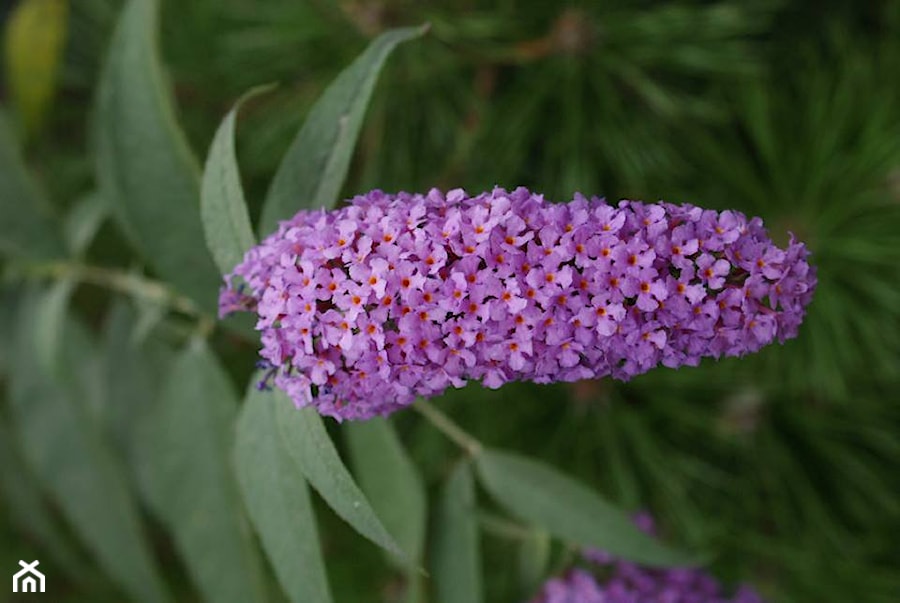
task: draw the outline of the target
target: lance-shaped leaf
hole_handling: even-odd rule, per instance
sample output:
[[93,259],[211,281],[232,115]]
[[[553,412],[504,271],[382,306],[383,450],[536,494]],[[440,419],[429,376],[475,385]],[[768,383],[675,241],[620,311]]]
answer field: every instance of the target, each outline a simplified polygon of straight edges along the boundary
[[332,600],[320,548],[316,522],[306,481],[281,440],[275,412],[277,404],[292,405],[283,395],[259,391],[255,386],[260,375],[250,385],[238,420],[234,459],[239,483],[249,515],[278,578],[285,592],[293,603],[319,602],[328,603]]
[[157,45],[158,0],[129,0],[122,11],[111,44],[100,84],[95,122],[96,158],[97,177],[103,197],[112,204],[114,212],[143,255],[163,277],[208,310],[214,309],[220,278],[204,243],[199,204],[199,169],[176,119],[173,103],[160,60]]
[[107,315],[102,336],[103,354],[101,370],[101,380],[105,388],[104,403],[99,412],[101,420],[119,452],[132,468],[133,476],[141,473],[138,440],[137,435],[141,426],[146,425],[156,407],[163,378],[167,375],[175,355],[171,346],[151,332],[147,337],[139,338],[139,317],[127,300],[119,298],[114,301]]
[[268,90],[269,85],[251,90],[241,97],[219,126],[211,145],[204,170],[201,191],[201,212],[207,245],[222,274],[228,273],[242,260],[244,253],[256,243],[241,183],[235,148],[235,125],[237,113],[242,103],[253,96]]
[[529,596],[534,593],[545,578],[550,559],[551,547],[551,541],[549,535],[544,530],[534,530],[518,544],[518,568],[520,589],[524,596]]
[[344,426],[352,465],[360,486],[385,526],[403,550],[408,552],[417,562],[421,559],[424,540],[426,513],[426,495],[420,474],[401,443],[391,423],[381,417],[365,421],[349,422]]
[[276,404],[276,417],[280,434],[287,449],[304,476],[335,512],[358,532],[389,552],[409,563],[410,559],[387,530],[366,497],[357,485],[339,455],[318,413],[312,408],[297,409],[291,402],[279,394],[282,401]]
[[266,595],[262,579],[261,561],[243,512],[236,479],[230,462],[233,423],[236,417],[238,401],[227,376],[215,357],[202,341],[195,341],[175,360],[161,393],[157,408],[148,420],[147,429],[140,435],[141,445],[142,484],[154,511],[169,528],[181,555],[200,591],[208,601],[222,602],[266,601]]
[[57,519],[51,512],[42,496],[34,477],[30,474],[14,446],[15,441],[9,428],[5,423],[5,419],[0,415],[0,491],[3,497],[3,502],[14,524],[35,540],[72,580],[79,581],[86,577],[85,564],[64,534]]
[[109,213],[109,206],[96,191],[83,195],[66,215],[63,230],[67,245],[72,254],[80,257],[87,250]]
[[569,543],[585,547],[595,547],[629,560],[654,566],[690,565],[696,563],[696,559],[668,547],[638,529],[627,514],[599,496],[595,491],[547,465],[518,455],[486,449],[477,458],[478,473],[484,487],[497,501],[516,516],[545,529],[551,534]]
[[42,371],[55,376],[63,369],[60,365],[64,358],[60,351],[66,323],[69,303],[76,284],[73,280],[65,279],[55,282],[39,299],[36,304],[35,329],[34,334],[35,340],[34,344],[36,357]]
[[15,368],[12,374],[10,402],[20,448],[27,464],[42,485],[54,498],[71,527],[92,552],[109,576],[118,583],[131,600],[152,603],[169,600],[143,532],[135,502],[128,489],[119,464],[86,407],[88,395],[84,381],[79,374],[83,363],[95,353],[89,333],[78,323],[70,319],[63,324],[64,335],[61,339],[63,360],[58,364],[69,369],[62,376],[47,374],[36,359],[35,341],[36,299],[31,295],[23,304],[16,340]]
[[389,55],[398,44],[424,34],[428,26],[390,30],[377,37],[362,54],[333,81],[311,110],[303,126],[286,153],[273,180],[263,209],[259,230],[262,235],[266,235],[275,229],[279,221],[289,218],[302,208],[332,208],[336,202],[347,173],[366,109],[379,73]]
[[58,225],[52,215],[49,204],[38,190],[25,165],[17,143],[1,111],[0,114],[0,254],[40,258],[51,258],[65,256],[65,249]]
[[[351,461],[360,486],[386,528],[416,565],[422,565],[427,513],[427,504],[425,488],[418,470],[407,453],[390,422],[382,417],[365,421],[346,423],[345,430]],[[418,601],[420,597],[421,579],[418,571],[401,560],[390,558],[407,572],[406,601]]]
[[432,556],[432,571],[435,583],[437,599],[443,603],[477,603],[482,601],[481,553],[476,511],[475,489],[470,462],[464,461],[459,463],[447,479],[442,492]]

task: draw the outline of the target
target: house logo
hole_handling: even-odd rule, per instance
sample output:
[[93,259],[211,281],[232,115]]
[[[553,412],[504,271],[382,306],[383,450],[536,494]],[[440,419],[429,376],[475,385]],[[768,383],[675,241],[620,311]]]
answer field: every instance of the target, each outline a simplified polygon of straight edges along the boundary
[[38,560],[28,563],[21,560],[18,562],[22,569],[13,576],[13,592],[16,593],[20,592],[25,593],[29,592],[34,593],[45,593],[45,575],[36,569],[39,564]]

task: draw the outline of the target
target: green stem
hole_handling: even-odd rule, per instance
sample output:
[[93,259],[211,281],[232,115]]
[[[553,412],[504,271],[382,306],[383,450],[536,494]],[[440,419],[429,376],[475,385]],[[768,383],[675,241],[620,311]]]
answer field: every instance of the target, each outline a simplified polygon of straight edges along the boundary
[[23,275],[27,277],[62,279],[72,279],[79,282],[106,288],[117,292],[142,298],[159,304],[196,319],[198,323],[198,332],[205,337],[214,329],[215,319],[203,311],[189,298],[179,294],[163,283],[138,275],[104,267],[64,261],[36,264],[29,264],[19,267]]
[[482,444],[474,437],[470,435],[444,413],[430,403],[421,399],[413,405],[413,408],[434,425],[437,429],[443,433],[451,440],[458,445],[472,457],[478,456],[482,449]]

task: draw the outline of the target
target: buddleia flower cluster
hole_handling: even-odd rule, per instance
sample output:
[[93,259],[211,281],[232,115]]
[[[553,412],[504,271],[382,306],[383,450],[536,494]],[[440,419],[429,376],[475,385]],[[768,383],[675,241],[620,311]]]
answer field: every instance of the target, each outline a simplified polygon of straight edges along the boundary
[[[565,575],[547,581],[530,603],[756,603],[765,603],[758,593],[748,586],[741,586],[731,595],[725,594],[725,590],[717,580],[704,570],[695,568],[674,568],[666,569],[650,568],[616,558],[604,552],[596,550],[588,550],[583,552],[585,560],[592,564],[589,569],[574,568]],[[635,521],[644,532],[655,533],[653,518],[646,514],[639,514]]]
[[570,203],[551,203],[521,187],[511,192],[498,188],[472,197],[461,190],[421,194],[369,192],[334,210],[301,211],[248,253],[227,279],[219,301],[222,316],[240,309],[257,313],[267,380],[288,393],[298,406],[314,405],[320,413],[340,419],[363,419],[396,411],[421,398],[475,381],[493,389],[514,380],[542,383],[610,377],[625,380],[659,366],[697,365],[703,357],[739,356],[795,336],[817,282],[804,245],[792,239],[784,250],[770,241],[759,218],[749,219],[737,211],[709,211],[690,205],[622,201],[615,205],[578,195]]

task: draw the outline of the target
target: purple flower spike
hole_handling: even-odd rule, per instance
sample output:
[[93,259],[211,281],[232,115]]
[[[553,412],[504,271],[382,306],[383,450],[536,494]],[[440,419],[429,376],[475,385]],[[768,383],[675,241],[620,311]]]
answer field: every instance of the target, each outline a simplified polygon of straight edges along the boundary
[[698,364],[702,357],[738,356],[795,336],[817,282],[804,245],[792,239],[785,250],[773,246],[760,221],[733,211],[716,212],[687,205],[622,201],[616,206],[578,195],[568,204],[553,204],[521,187],[510,193],[500,188],[470,198],[463,190],[419,194],[371,192],[334,211],[301,211],[248,253],[227,279],[219,301],[221,315],[240,310],[256,311],[263,347],[260,355],[275,368],[274,384],[288,393],[298,406],[314,405],[320,413],[340,419],[363,419],[387,414],[411,404],[418,396],[430,397],[474,379],[493,389],[515,379],[543,383],[610,376],[624,381],[661,364],[670,367]]
[[[565,575],[548,580],[530,603],[766,603],[751,586],[740,585],[732,596],[728,596],[719,581],[705,570],[693,567],[661,569],[647,567],[619,559],[604,551],[589,549],[582,552],[589,568],[604,576],[601,582],[593,573],[581,568],[572,568]],[[655,534],[655,522],[648,513],[640,513],[632,519],[641,530],[651,534]]]
[[673,570],[663,572],[631,566],[630,569],[618,568],[615,574],[602,583],[591,573],[582,569],[572,569],[566,575],[554,578],[546,582],[537,596],[530,603],[766,603],[754,590],[747,586],[740,586],[733,596],[723,595],[719,582],[701,570]]

